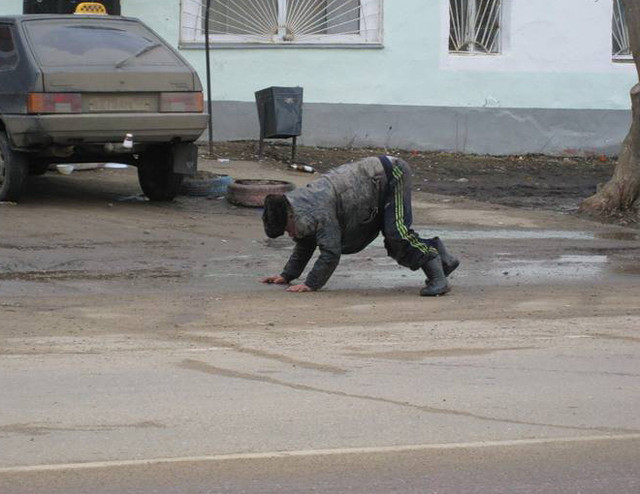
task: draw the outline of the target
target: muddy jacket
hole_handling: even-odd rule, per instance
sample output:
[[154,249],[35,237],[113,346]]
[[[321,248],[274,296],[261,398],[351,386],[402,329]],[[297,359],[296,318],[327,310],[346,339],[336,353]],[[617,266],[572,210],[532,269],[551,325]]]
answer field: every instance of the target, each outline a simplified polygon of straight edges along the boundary
[[360,251],[372,242],[380,233],[382,225],[381,207],[387,180],[383,166],[378,158],[372,157],[338,167],[302,188],[297,189],[286,194],[293,211],[296,230],[295,247],[291,256],[282,273],[283,277],[289,281],[299,277],[318,246],[320,255],[306,279],[304,283],[315,291],[325,285],[337,266],[342,253],[348,254]]

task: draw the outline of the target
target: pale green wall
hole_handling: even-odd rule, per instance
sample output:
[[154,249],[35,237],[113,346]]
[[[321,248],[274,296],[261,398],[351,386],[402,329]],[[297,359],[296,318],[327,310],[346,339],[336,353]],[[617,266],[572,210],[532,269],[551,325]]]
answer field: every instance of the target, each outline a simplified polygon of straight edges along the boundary
[[[213,99],[224,101],[252,101],[255,90],[274,85],[305,87],[305,102],[463,107],[602,109],[629,109],[628,91],[637,78],[632,64],[613,64],[609,57],[610,22],[607,1],[595,2],[580,0],[505,0],[509,5],[504,24],[507,41],[503,55],[496,57],[451,57],[447,52],[447,0],[384,0],[384,47],[361,49],[320,49],[297,48],[273,49],[216,49],[212,51],[213,75]],[[177,47],[179,41],[180,0],[121,0],[123,15],[139,17]],[[182,49],[182,53],[198,69],[204,84],[205,62],[203,49]],[[1,12],[20,13],[22,0],[0,0]],[[546,8],[555,10],[544,18]]]

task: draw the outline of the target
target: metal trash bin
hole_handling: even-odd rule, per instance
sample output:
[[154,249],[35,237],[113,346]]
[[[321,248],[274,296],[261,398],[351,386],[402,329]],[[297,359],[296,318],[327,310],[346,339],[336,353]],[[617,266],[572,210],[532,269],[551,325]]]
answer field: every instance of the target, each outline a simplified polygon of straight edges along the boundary
[[260,143],[259,154],[263,155],[264,138],[293,138],[292,162],[295,158],[297,136],[301,135],[302,121],[303,87],[269,87],[256,92],[255,96],[260,126]]

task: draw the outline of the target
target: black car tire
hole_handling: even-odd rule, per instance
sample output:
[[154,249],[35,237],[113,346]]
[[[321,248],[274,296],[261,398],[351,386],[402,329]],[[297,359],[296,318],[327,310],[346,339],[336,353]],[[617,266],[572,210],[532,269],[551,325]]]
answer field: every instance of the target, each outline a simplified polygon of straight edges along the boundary
[[5,133],[0,132],[0,201],[10,201],[17,202],[19,199],[25,187],[26,177],[28,173],[28,162],[26,158],[23,154],[13,151],[10,147],[8,139]]
[[172,155],[170,146],[153,146],[140,155],[138,167],[138,177],[140,185],[145,195],[152,201],[172,201],[178,193],[183,180],[183,175],[175,173],[172,168]]
[[193,177],[185,177],[182,183],[180,190],[181,195],[207,197],[220,197],[226,195],[228,187],[234,180],[228,175],[214,173],[206,171],[200,171]]

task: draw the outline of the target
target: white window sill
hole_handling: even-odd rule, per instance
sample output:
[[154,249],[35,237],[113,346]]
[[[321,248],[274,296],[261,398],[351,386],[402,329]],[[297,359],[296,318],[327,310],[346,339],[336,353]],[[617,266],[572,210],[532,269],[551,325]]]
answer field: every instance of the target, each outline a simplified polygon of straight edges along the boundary
[[503,54],[499,52],[490,53],[484,52],[463,52],[449,51],[448,54],[453,57],[498,57]]
[[621,56],[617,57],[612,57],[612,62],[617,64],[619,63],[623,64],[634,63],[634,60],[632,56]]
[[[226,43],[212,42],[209,47],[216,50],[223,49],[307,49],[311,48],[332,49],[380,49],[385,47],[382,42],[345,43],[259,43],[255,42],[231,43]],[[205,49],[205,41],[200,42],[179,42],[178,49]]]

